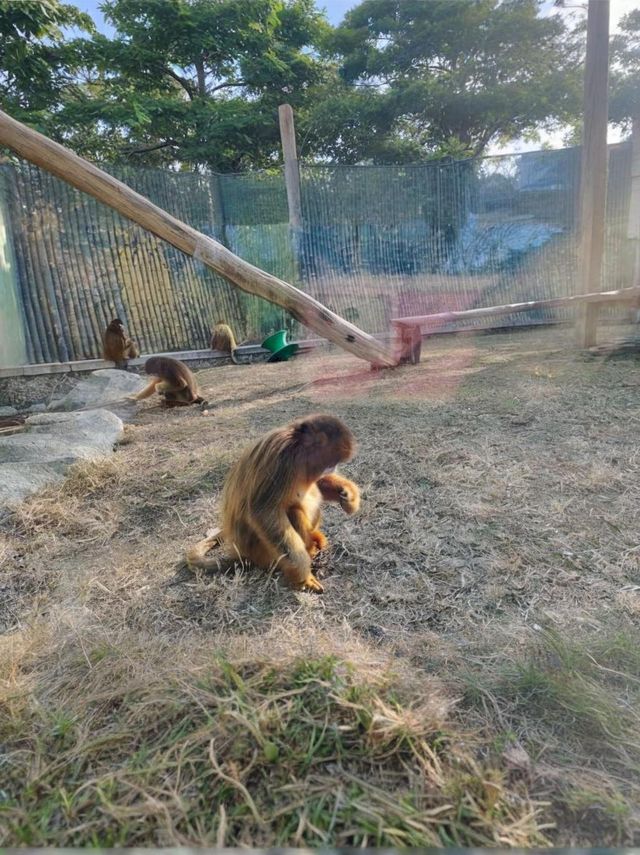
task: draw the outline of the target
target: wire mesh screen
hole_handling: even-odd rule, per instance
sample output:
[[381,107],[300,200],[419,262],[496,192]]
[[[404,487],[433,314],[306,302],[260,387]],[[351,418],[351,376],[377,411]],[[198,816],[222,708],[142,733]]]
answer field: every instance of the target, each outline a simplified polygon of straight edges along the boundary
[[[294,235],[289,228],[286,190],[282,173],[215,176],[115,168],[113,174],[173,215],[218,240],[247,261],[301,287],[336,312],[371,333],[388,332],[390,318],[574,294],[579,285],[578,209],[580,149],[569,149],[463,161],[441,161],[412,166],[301,166],[302,230]],[[211,325],[220,319],[232,325],[239,340],[260,341],[267,333],[292,323],[279,308],[235,289],[200,263],[32,165],[23,163],[0,168],[0,191],[16,259],[16,290],[22,305],[29,360],[39,362],[99,357],[102,331],[113,316],[120,316],[145,353],[207,347]],[[630,187],[630,146],[623,145],[610,148],[604,289],[631,285],[631,243],[626,236]],[[500,321],[508,326],[568,318],[566,309],[512,315]]]
[[[447,163],[439,162],[407,167],[373,167],[305,166],[301,172],[304,222],[302,249],[305,286],[314,296],[368,331],[388,330],[390,317],[411,316],[576,294],[579,274],[578,219],[578,192],[580,176],[580,148]],[[611,289],[630,284],[626,227],[629,203],[630,148],[612,147],[610,157],[604,288]],[[501,318],[504,325],[528,324],[564,318],[570,310],[543,310]]]
[[[32,165],[25,163],[1,167],[0,186],[15,251],[17,288],[22,304],[29,358],[33,363],[100,357],[102,332],[113,317],[120,316],[144,353],[208,347],[212,325],[220,319],[232,325],[239,339],[257,337],[284,321],[283,312],[275,312],[270,304],[239,291],[199,262],[118,215],[114,211]],[[113,174],[171,214],[250,257],[252,236],[238,238],[234,221],[234,197],[229,205],[230,221],[225,235],[224,205],[218,178],[148,170],[118,169]],[[281,274],[286,267],[277,258],[272,261],[257,249],[250,260]]]

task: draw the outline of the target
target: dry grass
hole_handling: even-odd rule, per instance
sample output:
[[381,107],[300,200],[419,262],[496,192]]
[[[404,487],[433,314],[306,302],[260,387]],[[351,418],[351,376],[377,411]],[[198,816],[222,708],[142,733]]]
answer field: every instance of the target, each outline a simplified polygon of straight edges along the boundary
[[[0,535],[0,674],[2,697],[0,732],[6,783],[0,796],[0,843],[7,845],[508,845],[629,845],[640,842],[640,532],[638,528],[640,388],[635,359],[589,360],[564,352],[561,332],[432,341],[422,365],[379,374],[344,356],[323,354],[282,365],[230,366],[200,373],[206,396],[218,402],[212,416],[145,406],[114,459],[75,470],[68,480],[20,505]],[[325,526],[333,547],[318,563],[325,596],[286,592],[275,577],[242,566],[223,576],[192,576],[179,567],[184,549],[214,524],[223,475],[247,440],[296,416],[322,408],[345,418],[360,439],[359,453],[344,470],[363,486],[363,511],[352,519],[328,508]]]

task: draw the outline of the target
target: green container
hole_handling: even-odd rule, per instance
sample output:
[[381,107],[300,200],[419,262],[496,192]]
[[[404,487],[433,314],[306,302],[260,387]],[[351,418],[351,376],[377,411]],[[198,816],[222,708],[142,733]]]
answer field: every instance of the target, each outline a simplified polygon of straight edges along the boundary
[[262,347],[271,352],[271,356],[268,361],[275,362],[286,361],[298,351],[299,347],[298,343],[287,343],[287,331],[284,329],[276,332],[265,339],[262,343]]
[[272,353],[274,353],[287,345],[287,329],[282,329],[272,334],[262,342],[262,347],[268,350]]

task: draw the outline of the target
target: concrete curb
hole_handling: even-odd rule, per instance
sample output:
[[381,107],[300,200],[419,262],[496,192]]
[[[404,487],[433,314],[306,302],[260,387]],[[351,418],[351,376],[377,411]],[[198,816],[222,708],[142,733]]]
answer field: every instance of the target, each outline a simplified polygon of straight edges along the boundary
[[[115,363],[101,359],[90,359],[61,363],[47,363],[5,367],[0,369],[0,379],[24,376],[31,376],[90,372],[101,369],[115,368]],[[196,350],[171,352],[164,352],[156,354],[147,354],[138,358],[129,360],[129,366],[142,368],[148,358],[153,355],[167,356],[188,363],[205,361],[213,363],[231,360],[229,355],[220,351],[213,351],[209,349]],[[267,356],[270,352],[259,345],[245,345],[237,348],[236,353],[239,357]],[[306,352],[328,344],[321,339],[297,341],[301,352]]]

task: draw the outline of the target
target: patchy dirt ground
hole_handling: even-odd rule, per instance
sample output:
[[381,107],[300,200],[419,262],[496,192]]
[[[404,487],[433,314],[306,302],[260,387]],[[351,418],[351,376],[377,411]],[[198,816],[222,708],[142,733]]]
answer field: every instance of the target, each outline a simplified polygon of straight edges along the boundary
[[[97,690],[98,649],[116,650],[114,670],[101,676],[118,684],[124,673],[202,673],[219,653],[234,660],[329,656],[363,671],[401,674],[403,704],[412,709],[411,691],[440,707],[437,732],[455,733],[478,768],[466,778],[468,791],[483,783],[464,828],[485,825],[476,838],[452,824],[411,837],[376,831],[349,834],[343,829],[368,825],[355,808],[343,822],[297,817],[298,828],[244,839],[215,815],[210,829],[195,822],[183,827],[166,806],[150,824],[135,825],[135,798],[113,809],[108,823],[79,811],[62,828],[94,828],[94,840],[121,845],[218,842],[377,844],[483,842],[498,845],[640,843],[640,742],[640,454],[640,359],[591,357],[566,350],[567,329],[506,335],[434,340],[423,347],[423,364],[378,373],[352,358],[324,353],[277,365],[229,366],[199,373],[203,394],[215,404],[207,417],[194,410],[162,411],[153,401],[144,405],[113,460],[78,470],[61,488],[40,494],[18,508],[0,538],[0,625],[4,634],[5,745],[9,763],[26,775],[19,733],[37,709],[60,703],[79,658],[86,691],[108,704],[108,687]],[[217,500],[228,468],[248,441],[295,417],[323,409],[342,417],[360,441],[356,458],[341,470],[362,486],[362,513],[350,519],[331,506],[323,524],[332,546],[317,564],[325,595],[285,591],[274,577],[247,567],[220,576],[194,576],[179,567],[185,548],[217,522]],[[31,817],[40,801],[8,800],[11,831],[0,842],[60,845],[91,839],[88,831],[54,832]],[[442,771],[441,783],[429,785],[425,804],[443,810],[467,785]],[[96,714],[75,700],[62,705],[86,739]],[[55,768],[56,743],[42,751],[39,770]],[[498,775],[501,798],[486,795],[490,775]],[[71,764],[79,749],[73,740],[59,749]],[[113,783],[119,774],[106,757],[100,768]],[[112,733],[116,713],[110,712],[100,726]],[[50,788],[74,789],[51,773]],[[173,800],[189,795],[174,781]],[[401,791],[417,786],[412,772]]]

